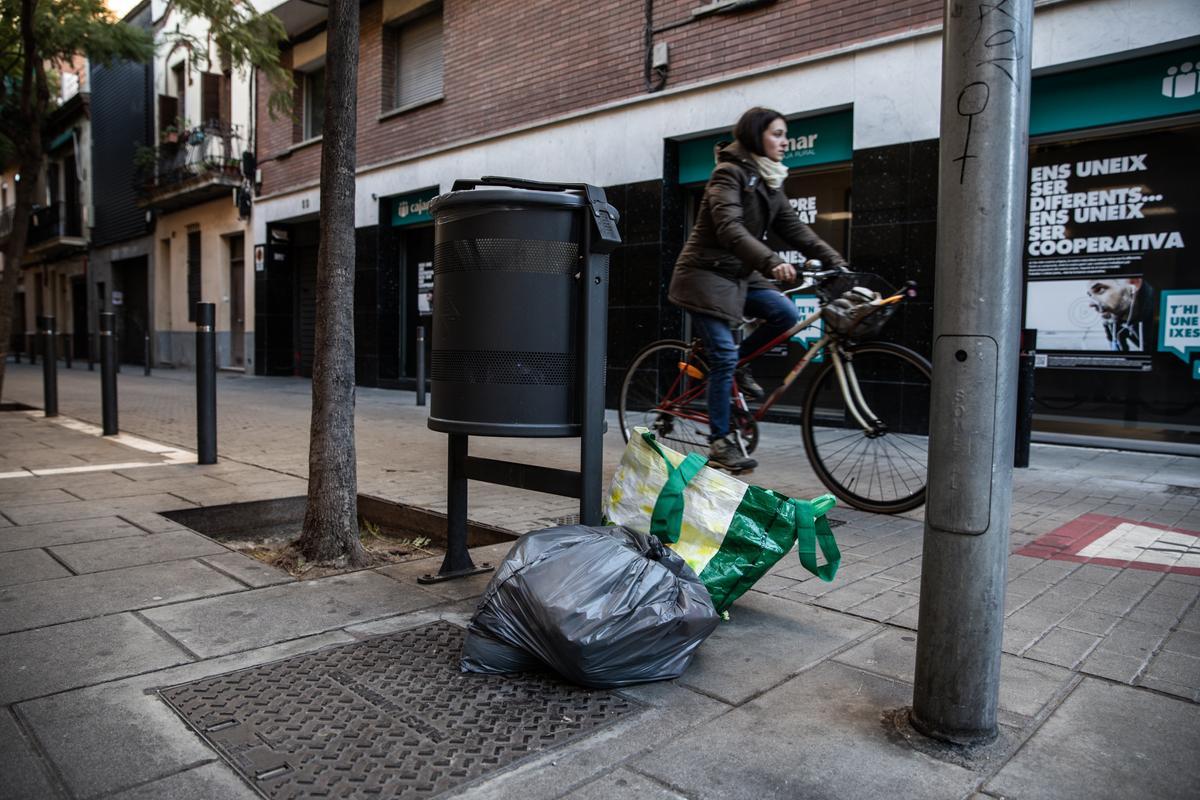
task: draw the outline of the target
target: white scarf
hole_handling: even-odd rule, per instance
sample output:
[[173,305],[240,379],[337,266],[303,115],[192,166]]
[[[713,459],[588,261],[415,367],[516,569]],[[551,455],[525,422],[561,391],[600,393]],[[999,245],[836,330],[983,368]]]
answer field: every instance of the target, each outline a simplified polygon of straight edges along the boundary
[[788,169],[782,163],[758,154],[751,154],[754,163],[763,180],[770,188],[775,189],[780,187],[788,175]]

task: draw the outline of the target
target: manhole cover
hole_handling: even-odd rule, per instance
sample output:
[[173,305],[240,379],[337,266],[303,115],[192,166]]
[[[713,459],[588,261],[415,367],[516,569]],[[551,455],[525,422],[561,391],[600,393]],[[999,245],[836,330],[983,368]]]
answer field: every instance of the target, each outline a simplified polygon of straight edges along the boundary
[[340,797],[431,797],[474,780],[536,752],[568,742],[639,708],[637,703],[612,692],[583,690],[543,675],[505,677],[462,674],[457,668],[464,630],[446,621],[164,689],[159,694],[262,794],[270,798]]

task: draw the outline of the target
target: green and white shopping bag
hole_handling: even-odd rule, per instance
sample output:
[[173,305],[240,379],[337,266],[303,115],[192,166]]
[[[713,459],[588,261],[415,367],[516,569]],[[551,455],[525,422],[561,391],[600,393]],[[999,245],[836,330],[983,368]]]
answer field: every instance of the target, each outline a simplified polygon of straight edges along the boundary
[[[704,465],[708,460],[700,454],[683,455],[660,444],[648,430],[637,427],[626,448],[605,502],[605,518],[610,522],[656,536],[682,556],[707,587],[718,612],[724,611],[796,545],[801,565],[822,580],[832,581],[840,562],[840,553],[825,515],[836,503],[834,496],[826,494],[811,500],[797,500],[764,488],[751,485]],[[826,563],[817,565],[818,545]]]

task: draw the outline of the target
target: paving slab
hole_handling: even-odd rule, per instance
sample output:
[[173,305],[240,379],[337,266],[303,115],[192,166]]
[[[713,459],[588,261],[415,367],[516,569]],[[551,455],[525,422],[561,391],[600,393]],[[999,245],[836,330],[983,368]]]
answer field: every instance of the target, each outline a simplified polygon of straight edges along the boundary
[[78,542],[94,541],[134,535],[141,533],[141,529],[115,516],[108,516],[84,520],[28,526],[8,527],[0,530],[0,552],[45,547]]
[[215,753],[150,689],[181,683],[354,640],[342,633],[331,633],[222,658],[198,662],[21,703],[16,707],[76,797],[87,798],[141,785],[214,759]]
[[15,508],[64,502],[75,502],[82,498],[61,489],[46,489],[48,490],[11,493],[0,497],[0,511]]
[[697,730],[720,724],[720,716],[729,711],[729,706],[691,691],[671,681],[626,688],[620,692],[644,704],[646,708],[606,727],[576,744],[544,753],[510,770],[488,778],[484,783],[457,796],[474,800],[547,800],[562,797],[568,787],[579,786],[610,771],[613,766],[644,752],[658,749],[661,743],[671,741],[690,729]]
[[208,657],[264,646],[273,643],[433,605],[439,600],[436,596],[365,569],[360,572],[245,591],[236,594],[177,604],[143,612],[146,617],[198,655]]
[[9,587],[0,588],[0,633],[31,629],[64,622],[171,603],[245,589],[243,585],[196,561],[177,561],[163,564],[151,564]]
[[254,791],[230,768],[221,762],[214,762],[108,796],[105,800],[261,800],[261,795]]
[[[1074,674],[1069,670],[1008,655],[1002,655],[998,706],[1002,717],[1001,722],[1020,725],[1023,721],[1004,717],[1004,713],[1026,717],[1034,717],[1069,683]],[[833,660],[909,684],[913,682],[916,657],[916,634],[907,630],[890,628],[854,647],[835,656]]]
[[572,800],[688,800],[683,796],[649,778],[622,767],[592,782],[569,792],[563,796]]
[[31,742],[24,736],[8,708],[0,708],[0,751],[3,755],[3,766],[0,770],[0,800],[27,800],[49,798],[60,798],[64,796],[48,776],[46,765],[35,752]]
[[0,636],[0,705],[188,662],[192,659],[134,615],[128,613],[86,620]]
[[633,768],[677,788],[688,797],[727,800],[762,800],[773,798],[820,800],[885,797],[892,800],[964,797],[973,789],[978,778],[968,770],[915,752],[896,735],[888,733],[881,721],[882,712],[904,706],[911,701],[911,686],[841,664],[825,662],[725,715],[717,723],[693,730],[656,746],[632,762]]
[[1200,737],[1200,706],[1133,688],[1086,678],[985,787],[989,793],[1026,800],[1097,800],[1151,797],[1161,800],[1193,800],[1200,791],[1200,759],[1195,758]]
[[210,555],[229,553],[228,549],[199,534],[188,531],[171,531],[162,533],[150,534],[48,548],[53,555],[79,574],[103,571],[138,565],[159,563]]
[[17,525],[30,525],[69,521],[116,515],[126,511],[162,511],[189,508],[195,505],[172,494],[161,493],[108,500],[77,501],[9,509],[5,514]]
[[69,576],[73,573],[57,561],[44,550],[38,549],[8,551],[0,559],[0,586],[15,585]]
[[747,593],[729,611],[730,619],[719,624],[715,632],[701,645],[692,664],[679,681],[685,685],[728,703],[738,704],[761,692],[779,684],[849,643],[879,628],[877,624],[833,611],[798,604],[792,601],[755,593]]
[[291,582],[297,580],[285,571],[271,566],[243,553],[226,551],[221,554],[205,556],[199,559],[219,571],[251,587],[257,588]]

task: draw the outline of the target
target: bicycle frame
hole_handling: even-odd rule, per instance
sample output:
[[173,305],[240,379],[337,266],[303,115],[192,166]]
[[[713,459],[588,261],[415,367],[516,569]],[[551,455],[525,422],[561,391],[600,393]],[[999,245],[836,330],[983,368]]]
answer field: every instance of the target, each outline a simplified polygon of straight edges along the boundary
[[[756,412],[751,412],[743,394],[734,385],[733,400],[742,411],[761,421],[765,415],[823,348],[828,347],[829,355],[837,375],[839,386],[847,405],[857,424],[869,435],[877,435],[882,432],[882,423],[865,401],[854,370],[852,360],[843,353],[840,341],[829,335],[824,335],[813,343],[785,377],[782,384],[767,397]],[[706,380],[683,392],[672,402],[673,408],[664,409],[673,415],[702,423],[707,421],[706,413],[689,411],[689,406],[700,398],[701,393],[707,391]],[[769,350],[786,341],[799,332],[815,324],[821,317],[819,310],[780,334],[747,357],[739,359],[738,366],[743,366],[755,360]],[[692,367],[681,365],[678,376],[667,392],[668,396],[675,392],[684,376],[696,378],[705,377]]]

